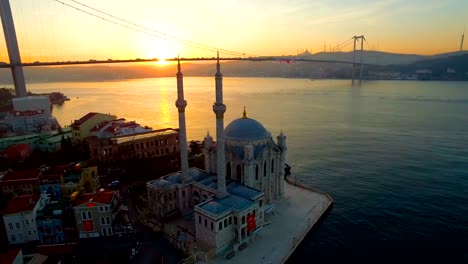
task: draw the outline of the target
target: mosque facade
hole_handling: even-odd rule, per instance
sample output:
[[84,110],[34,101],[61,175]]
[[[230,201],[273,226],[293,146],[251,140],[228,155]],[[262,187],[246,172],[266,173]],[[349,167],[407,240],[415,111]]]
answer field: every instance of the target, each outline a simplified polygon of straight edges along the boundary
[[248,117],[245,109],[242,117],[231,122],[228,126],[224,129],[224,115],[226,108],[223,102],[223,96],[222,75],[218,55],[217,70],[215,75],[216,87],[216,100],[213,106],[213,111],[216,118],[216,142],[208,133],[204,140],[205,170],[188,167],[187,150],[187,141],[185,119],[185,108],[187,104],[184,98],[183,83],[180,62],[178,64],[177,82],[178,96],[176,103],[179,113],[179,123],[181,162],[181,171],[173,173],[147,183],[148,199],[149,206],[154,216],[160,219],[166,219],[176,216],[193,214],[196,234],[197,248],[204,250],[216,250],[217,255],[230,249],[236,249],[241,245],[252,240],[255,234],[265,223],[265,215],[272,207],[274,200],[281,198],[284,191],[284,175],[286,148],[286,136],[281,132],[275,143],[271,135],[257,120]]

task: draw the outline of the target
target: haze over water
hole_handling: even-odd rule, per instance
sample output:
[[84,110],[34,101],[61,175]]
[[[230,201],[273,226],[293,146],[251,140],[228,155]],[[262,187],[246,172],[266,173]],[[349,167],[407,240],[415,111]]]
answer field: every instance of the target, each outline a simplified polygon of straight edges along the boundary
[[[324,80],[241,78],[224,78],[224,96],[227,107],[225,125],[242,115],[243,106],[247,107],[248,116],[258,120],[271,132],[274,140],[282,129],[287,137],[288,148],[287,161],[292,167],[292,175],[310,183],[317,188],[330,194],[335,200],[334,208],[322,225],[309,235],[294,255],[291,262],[307,263],[313,261],[361,261],[376,257],[378,262],[419,262],[435,260],[433,256],[448,256],[452,258],[468,260],[468,139],[468,90],[466,83],[450,82],[383,81],[365,82],[360,86],[351,87],[350,81]],[[27,87],[33,92],[60,91],[72,99],[62,106],[54,107],[53,112],[63,126],[89,112],[111,113],[155,128],[178,127],[177,111],[174,105],[176,98],[176,78],[158,78],[112,82],[86,83],[53,83],[31,84]],[[212,109],[214,98],[214,78],[185,78],[185,98],[188,102],[186,113],[189,139],[201,140],[208,130],[215,136],[215,119]]]

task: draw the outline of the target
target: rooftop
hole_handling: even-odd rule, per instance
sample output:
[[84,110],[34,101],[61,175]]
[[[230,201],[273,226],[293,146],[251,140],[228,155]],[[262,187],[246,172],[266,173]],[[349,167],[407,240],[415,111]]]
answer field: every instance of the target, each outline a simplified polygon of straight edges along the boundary
[[19,254],[20,254],[21,248],[12,248],[4,252],[0,253],[0,263],[14,263],[14,261]]
[[75,202],[76,206],[84,204],[89,202],[93,202],[105,204],[110,204],[114,195],[117,191],[105,190],[102,191],[100,190],[95,193],[88,193],[80,195]]
[[39,170],[34,168],[32,169],[28,169],[17,171],[9,171],[1,178],[0,179],[1,182],[11,181],[24,180],[36,180],[39,174]]
[[18,196],[14,198],[9,202],[7,206],[3,212],[4,215],[9,214],[14,214],[27,211],[31,211],[36,205],[40,198],[40,194],[34,194],[32,195],[28,195]]
[[[230,209],[239,210],[245,209],[254,203],[253,201],[264,193],[262,191],[240,184],[238,181],[227,179],[226,183],[227,190],[230,195],[222,199],[216,199],[199,204],[199,207],[214,214],[220,214]],[[210,188],[215,192],[217,188],[217,177],[197,168],[189,168],[189,175],[192,181]],[[180,171],[175,173],[170,174],[159,179],[148,182],[148,184],[158,188],[165,189],[176,185],[182,183],[182,176]]]
[[136,140],[149,138],[159,136],[169,135],[174,134],[178,134],[178,130],[170,128],[166,128],[166,129],[155,130],[150,132],[138,134],[128,135],[124,136],[114,137],[113,140],[116,140],[116,143],[119,144],[136,141]]
[[88,120],[92,118],[93,117],[99,113],[91,112],[87,114],[79,119],[74,121],[71,126],[78,126],[84,123]]

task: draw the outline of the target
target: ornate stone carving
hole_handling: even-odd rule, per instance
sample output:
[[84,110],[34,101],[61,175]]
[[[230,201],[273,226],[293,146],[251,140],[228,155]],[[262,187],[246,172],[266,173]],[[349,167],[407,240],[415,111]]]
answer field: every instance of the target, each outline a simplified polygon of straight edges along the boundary
[[213,111],[216,115],[217,118],[223,118],[226,111],[226,105],[225,105],[222,103],[214,103],[213,106]]
[[177,107],[179,112],[185,112],[185,109],[187,105],[187,101],[186,100],[178,99],[177,100],[175,103],[176,108]]

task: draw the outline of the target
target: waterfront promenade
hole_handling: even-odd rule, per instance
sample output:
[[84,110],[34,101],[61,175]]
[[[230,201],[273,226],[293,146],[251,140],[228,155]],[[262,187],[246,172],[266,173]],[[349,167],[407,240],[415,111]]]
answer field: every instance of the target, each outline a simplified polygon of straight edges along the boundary
[[333,203],[332,198],[326,194],[308,187],[308,186],[297,183],[298,186],[294,186],[294,181],[285,181],[284,197],[275,204],[274,213],[270,218],[271,224],[265,226],[256,234],[256,238],[243,250],[235,252],[235,256],[229,260],[219,255],[207,263],[221,263],[225,264],[232,263],[259,263],[269,264],[284,263],[289,257],[306,235]]

